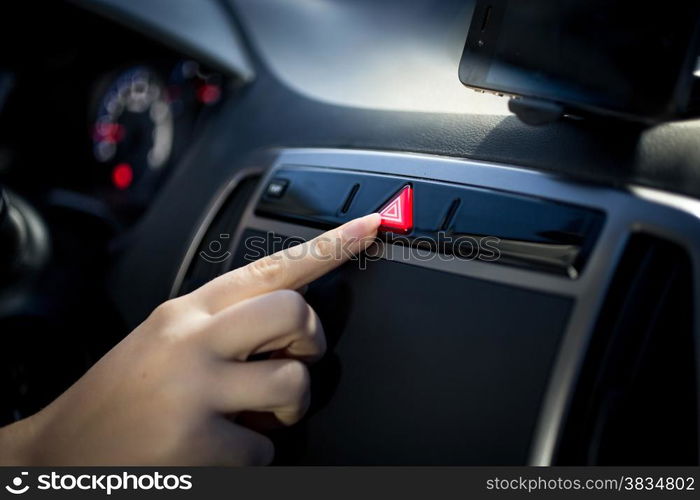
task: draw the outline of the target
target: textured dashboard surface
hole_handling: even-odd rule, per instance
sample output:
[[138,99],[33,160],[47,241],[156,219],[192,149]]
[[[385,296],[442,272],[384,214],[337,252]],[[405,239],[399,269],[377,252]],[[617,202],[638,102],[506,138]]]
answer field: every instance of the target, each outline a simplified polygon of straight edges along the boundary
[[291,2],[281,0],[230,0],[237,8],[255,45],[273,73],[286,85],[309,97],[330,103],[361,108],[429,112],[508,115],[507,98],[467,91],[456,76],[474,4],[474,0],[414,0],[401,2],[364,0],[344,1],[322,0]]
[[228,0],[234,5],[257,54],[262,62],[282,85],[311,99],[347,108],[432,113],[410,117],[424,124],[418,142],[401,125],[412,121],[404,115],[395,115],[396,127],[382,127],[385,148],[424,151],[513,163],[540,169],[558,171],[596,181],[619,184],[634,182],[700,196],[700,121],[692,120],[644,129],[620,124],[590,123],[567,121],[539,128],[523,125],[506,111],[506,99],[474,92],[462,86],[456,75],[474,5],[474,0],[396,0],[372,1],[316,0],[305,2],[288,2],[284,0]]

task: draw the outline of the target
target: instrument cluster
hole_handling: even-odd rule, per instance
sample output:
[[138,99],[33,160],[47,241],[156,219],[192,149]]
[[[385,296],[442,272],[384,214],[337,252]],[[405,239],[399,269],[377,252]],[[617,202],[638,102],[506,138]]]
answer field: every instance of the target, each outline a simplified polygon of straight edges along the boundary
[[95,190],[113,202],[139,206],[146,203],[172,165],[182,154],[192,140],[199,121],[221,99],[223,77],[215,72],[208,72],[195,60],[181,60],[165,72],[147,64],[138,64],[106,74],[95,87],[87,130],[90,140],[90,148],[94,164],[93,183]]
[[[215,115],[225,97],[235,91],[239,82],[235,75],[225,74],[188,54],[182,53],[153,39],[66,4],[47,5],[48,14],[37,21],[34,31],[21,34],[14,39],[7,35],[0,19],[0,43],[21,45],[24,51],[9,51],[0,56],[0,182],[41,204],[70,206],[72,210],[89,212],[116,222],[119,227],[128,227],[142,215],[171,171],[196,140],[205,123]],[[33,18],[30,7],[23,5],[14,6],[13,19]],[[31,44],[37,32],[51,44]],[[81,27],[74,30],[61,29],[66,25]]]

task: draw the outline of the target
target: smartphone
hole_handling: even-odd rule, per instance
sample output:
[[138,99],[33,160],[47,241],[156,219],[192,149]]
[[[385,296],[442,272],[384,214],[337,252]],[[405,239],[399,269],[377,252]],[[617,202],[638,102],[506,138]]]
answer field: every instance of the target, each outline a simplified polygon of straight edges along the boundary
[[465,86],[496,93],[538,98],[562,104],[566,109],[610,115],[648,122],[655,122],[696,114],[690,104],[693,100],[693,88],[697,86],[698,43],[699,33],[700,1],[668,0],[664,2],[617,0],[477,0],[459,69],[459,78]]

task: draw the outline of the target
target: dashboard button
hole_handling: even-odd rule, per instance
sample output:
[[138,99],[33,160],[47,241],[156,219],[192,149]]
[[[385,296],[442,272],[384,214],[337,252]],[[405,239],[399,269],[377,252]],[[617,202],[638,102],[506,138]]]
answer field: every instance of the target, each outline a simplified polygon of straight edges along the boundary
[[379,212],[381,219],[381,230],[404,234],[409,233],[413,227],[413,189],[411,185],[405,185]]
[[289,181],[285,179],[273,179],[268,185],[266,189],[266,196],[270,198],[281,198],[284,194],[287,188]]

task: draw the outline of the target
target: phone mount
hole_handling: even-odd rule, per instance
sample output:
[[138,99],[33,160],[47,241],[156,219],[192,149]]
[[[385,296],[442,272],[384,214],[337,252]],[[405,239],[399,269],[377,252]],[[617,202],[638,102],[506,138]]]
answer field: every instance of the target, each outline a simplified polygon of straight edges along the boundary
[[528,97],[511,97],[508,104],[509,110],[513,113],[525,124],[536,126],[548,124],[557,121],[565,115],[565,109],[561,104],[551,101]]

